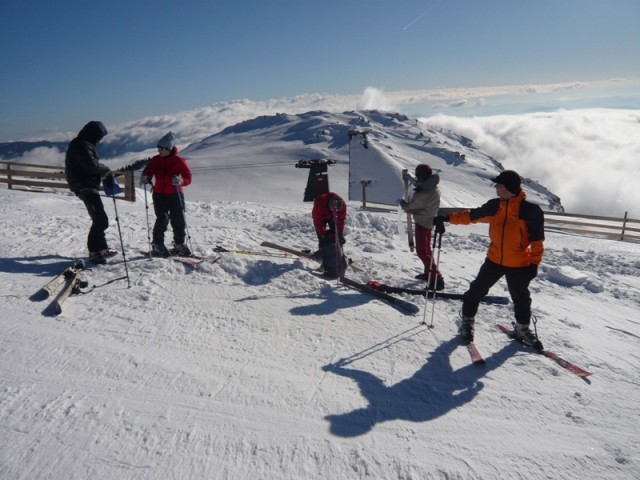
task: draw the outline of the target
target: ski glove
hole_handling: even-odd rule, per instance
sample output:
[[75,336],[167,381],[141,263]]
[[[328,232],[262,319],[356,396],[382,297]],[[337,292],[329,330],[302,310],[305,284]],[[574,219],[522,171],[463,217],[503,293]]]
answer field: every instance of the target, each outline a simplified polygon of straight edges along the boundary
[[180,176],[176,175],[175,174],[172,178],[172,185],[176,186],[180,186],[183,185],[184,181],[183,180]]
[[117,184],[114,174],[110,173],[103,179],[103,188],[107,196],[114,196],[122,192],[121,187]]
[[449,221],[449,217],[447,216],[439,215],[435,217],[434,216],[433,223],[435,227],[435,233],[437,234],[441,234],[445,233],[445,229],[444,222],[448,222]]
[[141,175],[139,183],[140,183],[140,186],[145,186],[143,185],[151,184],[151,182],[150,178],[146,175]]
[[532,280],[537,277],[538,271],[538,265],[536,264],[531,264],[528,268],[529,279]]

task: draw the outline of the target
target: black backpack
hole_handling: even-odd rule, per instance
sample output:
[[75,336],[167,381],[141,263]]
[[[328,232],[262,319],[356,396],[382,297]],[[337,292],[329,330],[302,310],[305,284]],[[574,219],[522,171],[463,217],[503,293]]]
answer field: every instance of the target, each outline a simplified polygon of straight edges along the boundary
[[347,259],[343,251],[341,243],[330,242],[322,247],[322,264],[324,271],[324,275],[333,278],[342,277],[345,273],[348,264]]

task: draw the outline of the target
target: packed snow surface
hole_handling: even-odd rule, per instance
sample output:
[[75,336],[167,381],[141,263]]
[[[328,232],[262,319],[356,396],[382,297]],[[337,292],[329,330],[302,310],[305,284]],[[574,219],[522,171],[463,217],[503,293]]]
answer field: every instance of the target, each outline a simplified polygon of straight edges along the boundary
[[[0,304],[0,478],[5,479],[405,479],[636,479],[640,477],[638,405],[640,401],[640,319],[640,248],[639,244],[548,232],[544,262],[531,287],[538,332],[545,347],[593,373],[583,380],[552,361],[509,340],[495,325],[512,322],[511,306],[482,305],[477,318],[476,342],[487,363],[476,367],[456,337],[455,322],[461,303],[439,299],[425,307],[424,297],[402,296],[421,307],[419,315],[405,315],[370,295],[344,287],[319,275],[317,264],[259,246],[265,240],[298,248],[315,248],[309,203],[197,201],[187,192],[187,220],[194,251],[212,256],[217,245],[242,252],[221,253],[218,261],[193,268],[168,259],[150,259],[138,253],[149,246],[145,202],[116,202],[130,281],[116,279],[126,275],[122,253],[104,266],[88,266],[86,294],[69,297],[60,316],[53,316],[37,290],[77,257],[84,257],[88,217],[81,202],[72,195],[1,190],[0,195]],[[349,202],[346,253],[365,270],[348,274],[357,281],[378,280],[394,286],[421,286],[413,277],[421,271],[418,259],[409,251],[398,213],[360,210],[358,202]],[[438,256],[449,292],[464,292],[484,259],[488,241],[486,225],[448,227]],[[111,221],[108,237],[111,246],[121,250],[112,199],[104,198]],[[508,296],[502,281],[490,293]]]

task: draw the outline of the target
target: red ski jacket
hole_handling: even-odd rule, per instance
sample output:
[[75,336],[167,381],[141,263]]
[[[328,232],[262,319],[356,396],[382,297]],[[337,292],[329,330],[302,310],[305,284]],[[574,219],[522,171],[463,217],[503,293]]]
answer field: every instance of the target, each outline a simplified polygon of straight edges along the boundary
[[176,175],[180,176],[183,181],[183,185],[179,187],[179,191],[182,192],[182,186],[188,186],[191,182],[192,178],[192,174],[184,158],[177,155],[178,149],[174,146],[170,155],[166,157],[157,155],[150,159],[147,165],[143,170],[142,175],[146,175],[150,180],[154,176],[153,189],[154,193],[165,194],[171,194],[176,193],[176,186],[172,184],[172,178]]
[[329,207],[330,200],[337,196],[342,206],[337,211],[337,231],[339,236],[343,235],[344,228],[347,210],[346,204],[338,194],[331,192],[327,192],[318,196],[314,201],[312,212],[312,216],[315,229],[318,236],[322,237],[328,234],[333,234],[333,221],[332,212]]

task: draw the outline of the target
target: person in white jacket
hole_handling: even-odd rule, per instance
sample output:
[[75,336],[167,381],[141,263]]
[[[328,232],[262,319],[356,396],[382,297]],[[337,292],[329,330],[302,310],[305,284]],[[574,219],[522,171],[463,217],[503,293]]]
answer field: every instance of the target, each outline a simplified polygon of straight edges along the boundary
[[430,166],[426,164],[419,164],[415,170],[415,180],[414,193],[410,201],[401,201],[400,204],[404,211],[412,214],[415,222],[415,245],[417,255],[424,265],[424,272],[415,277],[421,280],[430,281],[428,289],[440,291],[445,288],[444,280],[433,257],[431,245],[431,234],[433,227],[433,219],[438,213],[440,205],[439,175],[433,172]]

